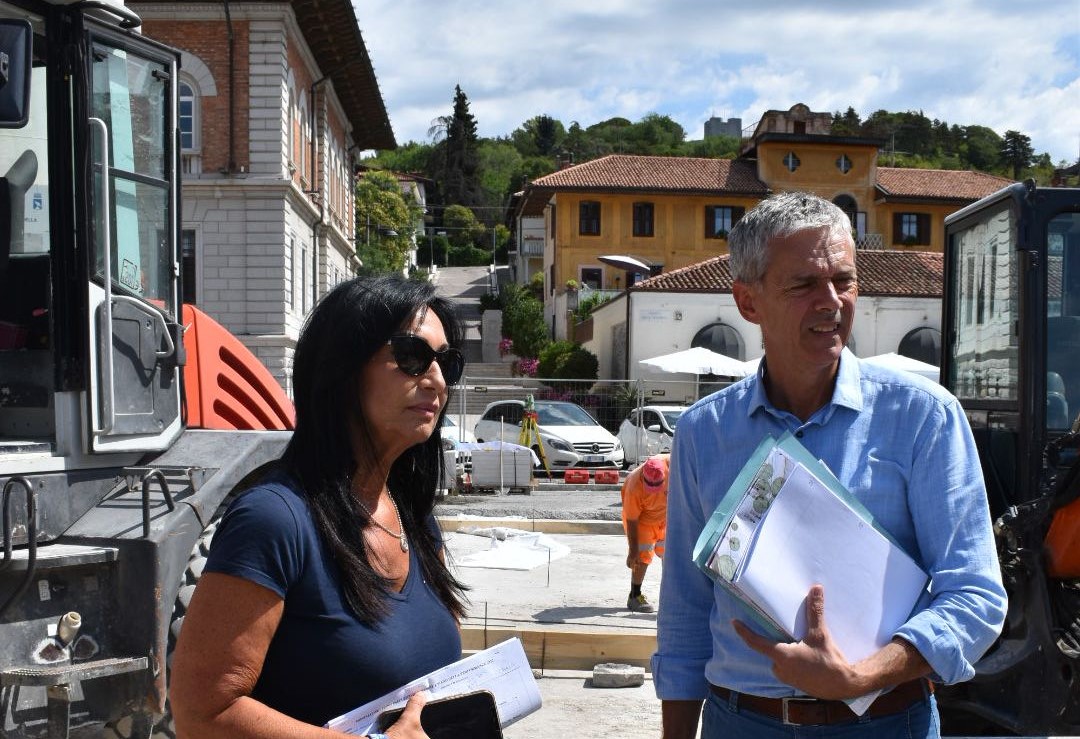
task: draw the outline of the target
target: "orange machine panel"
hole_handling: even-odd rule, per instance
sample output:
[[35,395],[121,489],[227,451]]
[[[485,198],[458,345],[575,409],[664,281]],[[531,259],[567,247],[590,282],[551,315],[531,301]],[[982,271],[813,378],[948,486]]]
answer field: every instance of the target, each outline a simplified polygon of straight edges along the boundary
[[293,404],[277,381],[257,358],[235,337],[222,326],[196,307],[186,304],[183,308],[184,342],[187,358],[184,373],[186,418],[189,427],[225,430],[284,430],[294,428],[295,416]]
[[1048,565],[1047,569],[1050,576],[1055,578],[1070,579],[1080,577],[1080,498],[1068,504],[1056,511],[1045,540],[1045,549]]

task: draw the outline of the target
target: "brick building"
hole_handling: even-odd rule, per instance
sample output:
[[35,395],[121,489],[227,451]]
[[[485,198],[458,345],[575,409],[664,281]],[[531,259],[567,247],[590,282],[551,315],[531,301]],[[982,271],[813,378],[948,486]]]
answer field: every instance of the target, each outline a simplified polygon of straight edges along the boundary
[[331,287],[357,272],[355,206],[352,184],[356,155],[360,150],[394,148],[395,141],[352,5],[346,0],[289,0],[162,3],[130,0],[128,5],[143,18],[143,34],[182,50],[179,85],[182,171],[182,239],[185,300],[199,305],[245,343],[291,393],[291,359],[300,328],[315,301]]

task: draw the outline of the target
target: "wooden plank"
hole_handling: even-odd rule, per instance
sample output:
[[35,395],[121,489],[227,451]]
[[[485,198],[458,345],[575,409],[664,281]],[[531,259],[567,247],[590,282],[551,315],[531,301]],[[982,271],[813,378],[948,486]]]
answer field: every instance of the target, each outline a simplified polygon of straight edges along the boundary
[[550,534],[581,534],[624,535],[621,520],[593,520],[589,519],[575,520],[501,518],[475,518],[439,517],[438,521],[443,531],[450,532],[475,527],[503,527]]
[[640,634],[594,631],[556,631],[507,626],[466,626],[462,627],[462,645],[464,651],[476,651],[492,646],[515,636],[520,639],[531,666],[536,669],[592,670],[596,664],[610,662],[649,667],[649,661],[656,648],[655,633]]

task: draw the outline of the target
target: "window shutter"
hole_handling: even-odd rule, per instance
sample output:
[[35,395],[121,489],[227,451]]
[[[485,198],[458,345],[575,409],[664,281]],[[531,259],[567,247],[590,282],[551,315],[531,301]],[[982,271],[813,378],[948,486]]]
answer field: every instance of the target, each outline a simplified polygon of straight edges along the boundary
[[893,213],[892,236],[892,244],[901,244],[903,240],[902,227],[902,213]]
[[737,206],[732,206],[732,214],[731,221],[733,226],[742,218],[745,213],[745,207]]
[[921,245],[928,245],[931,243],[930,232],[930,214],[919,214],[917,217],[918,243]]
[[715,222],[715,206],[706,206],[705,211],[705,215],[704,234],[706,239],[713,238],[715,235],[715,230],[714,226]]

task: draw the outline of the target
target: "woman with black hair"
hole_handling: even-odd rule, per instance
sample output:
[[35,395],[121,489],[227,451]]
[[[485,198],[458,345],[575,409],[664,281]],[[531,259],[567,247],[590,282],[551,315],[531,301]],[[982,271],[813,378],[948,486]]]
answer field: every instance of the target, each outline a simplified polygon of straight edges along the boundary
[[[440,534],[432,514],[443,459],[438,429],[446,410],[449,388],[462,377],[461,331],[450,303],[436,296],[432,286],[391,276],[343,282],[319,302],[301,333],[294,359],[295,433],[273,473],[233,502],[219,525],[203,575],[190,604],[175,653],[170,697],[179,735],[201,739],[341,736],[321,727],[326,721],[461,657],[458,621],[464,613],[463,586],[446,568]],[[386,734],[394,739],[425,737],[418,720],[424,697],[417,695]]]

